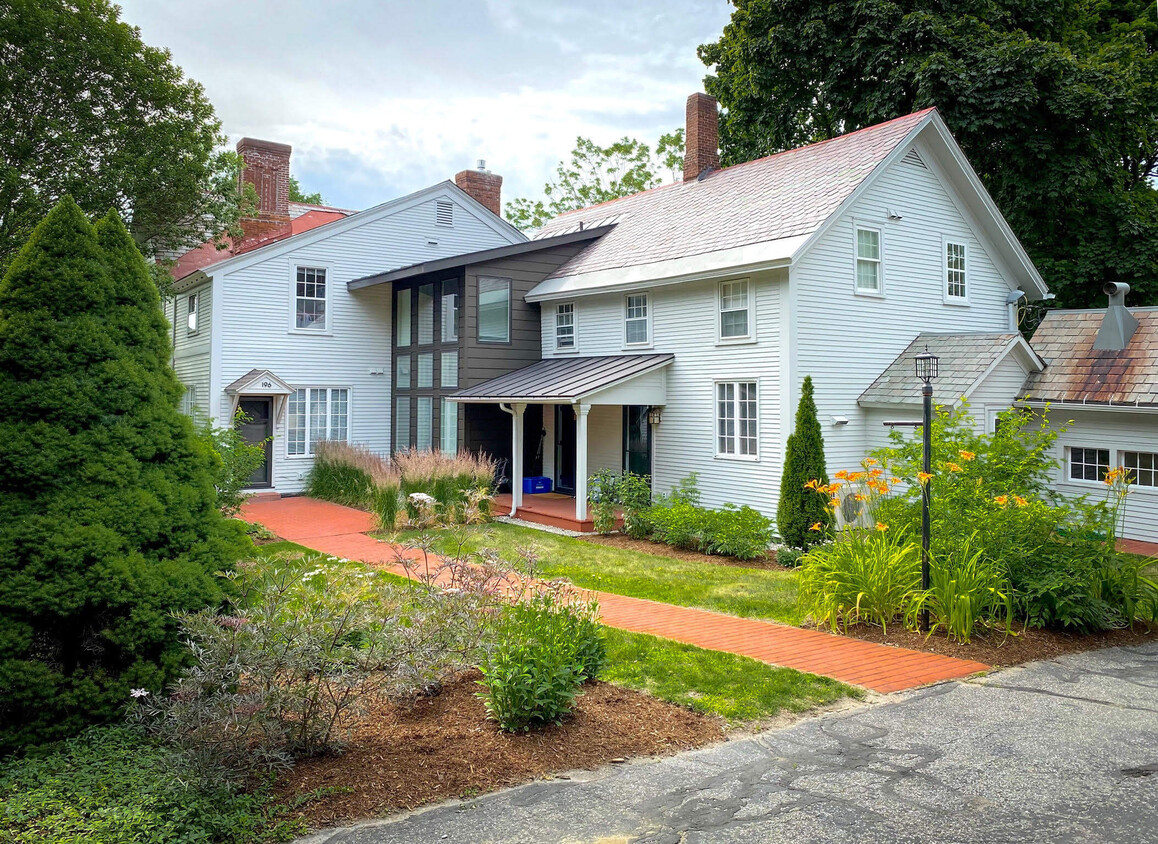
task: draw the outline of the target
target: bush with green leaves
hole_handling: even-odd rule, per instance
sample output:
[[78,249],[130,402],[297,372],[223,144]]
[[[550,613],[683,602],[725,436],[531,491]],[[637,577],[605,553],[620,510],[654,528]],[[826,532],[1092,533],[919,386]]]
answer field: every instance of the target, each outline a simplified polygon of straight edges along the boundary
[[583,683],[597,677],[606,659],[606,647],[601,635],[597,605],[593,602],[584,602],[560,592],[538,592],[504,610],[498,625],[494,647],[480,664],[485,691],[480,693],[489,715],[502,729],[512,732],[529,730],[532,726],[560,722],[571,709]]
[[722,509],[714,510],[699,506],[700,494],[696,484],[696,477],[694,473],[680,482],[671,493],[657,497],[656,502],[643,516],[651,532],[651,539],[679,548],[700,551],[704,553],[750,560],[765,556],[775,537],[772,521],[750,507],[727,504]]
[[267,785],[246,792],[215,780],[205,780],[180,750],[156,743],[134,728],[120,726],[90,728],[76,737],[49,748],[45,753],[0,761],[0,838],[11,844],[43,844],[47,842],[83,842],[87,844],[247,844],[266,841],[286,841],[305,832],[303,822],[280,819]]
[[169,363],[168,331],[149,269],[121,221],[112,213],[93,227],[72,200],[65,197],[37,228],[0,283],[0,388],[6,400],[0,426],[0,578],[0,751],[77,733],[89,723],[118,717],[133,686],[159,690],[177,671],[185,657],[173,613],[200,609],[221,599],[214,572],[228,567],[249,545],[240,527],[219,513],[214,485],[216,462],[177,407],[183,391]]
[[805,376],[803,383],[793,433],[788,436],[776,517],[780,538],[787,546],[806,550],[812,545],[825,541],[833,520],[826,495],[808,482],[815,481],[822,486],[828,484],[822,432],[817,413],[811,376]]
[[197,425],[197,432],[206,448],[216,459],[217,468],[214,478],[218,507],[224,515],[233,516],[239,512],[246,497],[241,491],[248,487],[252,474],[263,465],[266,458],[264,441],[260,443],[250,443],[241,435],[239,427],[250,419],[243,411],[238,410],[234,417],[232,427],[217,428],[211,419]]
[[1013,606],[1009,581],[1002,567],[987,557],[968,540],[963,546],[930,562],[930,590],[919,592],[908,608],[907,627],[917,628],[922,611],[928,610],[931,620],[930,631],[942,630],[962,643],[968,643],[977,624],[992,626],[1003,625],[1007,633],[1013,620]]

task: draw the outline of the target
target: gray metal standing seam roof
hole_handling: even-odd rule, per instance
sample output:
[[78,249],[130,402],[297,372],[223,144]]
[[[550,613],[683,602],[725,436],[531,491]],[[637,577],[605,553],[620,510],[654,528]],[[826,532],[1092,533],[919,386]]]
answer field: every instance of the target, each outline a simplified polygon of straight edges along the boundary
[[455,400],[465,402],[523,402],[572,401],[669,364],[674,358],[674,354],[635,354],[591,357],[559,357],[545,359],[531,365],[459,391],[451,397]]

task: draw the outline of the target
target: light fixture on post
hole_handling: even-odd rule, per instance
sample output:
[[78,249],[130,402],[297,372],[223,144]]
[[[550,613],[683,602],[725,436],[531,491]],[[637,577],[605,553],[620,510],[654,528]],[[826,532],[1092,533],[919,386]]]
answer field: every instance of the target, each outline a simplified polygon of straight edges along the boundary
[[[922,491],[922,547],[921,568],[922,590],[927,592],[930,587],[930,550],[931,528],[930,510],[931,504],[932,399],[933,391],[931,382],[938,376],[938,357],[929,352],[927,343],[924,350],[915,357],[915,370],[917,378],[922,381],[923,413],[923,479],[921,483]],[[921,614],[921,623],[923,632],[929,630],[929,613],[926,602]]]
[[662,416],[662,412],[660,407],[651,407],[648,412],[648,421],[650,425],[657,426],[660,424]]

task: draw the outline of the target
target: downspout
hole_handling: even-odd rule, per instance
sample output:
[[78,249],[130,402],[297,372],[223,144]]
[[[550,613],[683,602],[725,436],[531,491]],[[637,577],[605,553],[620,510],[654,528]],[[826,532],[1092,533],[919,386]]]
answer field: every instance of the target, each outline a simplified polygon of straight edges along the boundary
[[[516,495],[514,495],[513,462],[515,458],[513,445],[512,449],[511,482],[512,486],[511,503],[511,510],[508,517],[515,518],[517,509]],[[514,410],[506,403],[499,403],[499,408],[512,417],[512,431],[514,431],[516,426],[516,415]],[[512,435],[512,444],[514,441],[514,435]]]

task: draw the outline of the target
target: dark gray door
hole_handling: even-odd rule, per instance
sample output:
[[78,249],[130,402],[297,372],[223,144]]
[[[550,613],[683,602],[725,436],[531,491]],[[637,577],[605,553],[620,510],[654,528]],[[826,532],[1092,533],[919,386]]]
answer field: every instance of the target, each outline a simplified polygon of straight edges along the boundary
[[251,444],[264,442],[265,458],[262,465],[250,477],[249,486],[253,488],[267,488],[272,486],[272,435],[273,431],[272,398],[244,398],[239,401],[239,409],[248,419],[239,426],[239,431],[244,439]]
[[649,406],[625,406],[623,426],[624,436],[624,469],[638,475],[650,477],[652,459],[650,433],[648,419]]
[[574,407],[570,405],[555,405],[555,437],[556,441],[555,488],[560,493],[574,495],[576,479],[576,452],[577,438],[576,419]]

